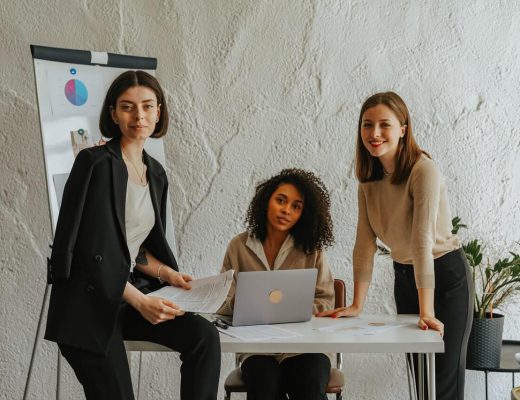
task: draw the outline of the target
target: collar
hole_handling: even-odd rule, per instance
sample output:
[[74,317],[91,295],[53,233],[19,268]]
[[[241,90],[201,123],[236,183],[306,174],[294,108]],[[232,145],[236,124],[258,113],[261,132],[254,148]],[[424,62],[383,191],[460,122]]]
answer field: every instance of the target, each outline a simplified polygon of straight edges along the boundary
[[[122,151],[119,139],[114,138],[105,144],[107,151],[113,155],[118,159],[122,160]],[[152,157],[143,149],[143,162],[147,167],[147,171],[156,175],[161,175],[161,169],[157,168]]]
[[[246,246],[258,257],[266,269],[266,270],[270,270],[269,264],[266,257],[263,247],[262,242],[258,239],[250,235],[249,234],[246,242]],[[289,234],[284,241],[277,256],[275,260],[273,269],[279,269],[286,258],[289,252],[294,246],[294,238]]]
[[112,139],[106,143],[106,149],[115,156],[119,159],[122,159],[122,152],[119,139]]

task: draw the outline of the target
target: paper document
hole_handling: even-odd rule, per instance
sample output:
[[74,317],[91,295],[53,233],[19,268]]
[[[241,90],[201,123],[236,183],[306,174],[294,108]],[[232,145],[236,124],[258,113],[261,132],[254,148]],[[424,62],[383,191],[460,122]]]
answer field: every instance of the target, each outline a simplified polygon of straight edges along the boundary
[[246,340],[253,341],[257,340],[260,341],[271,339],[282,339],[302,336],[301,334],[271,325],[254,325],[252,326],[243,326],[235,327],[229,326],[227,329],[217,328],[220,332],[238,339],[248,341]]
[[186,290],[178,287],[170,286],[166,286],[156,291],[150,293],[147,295],[165,298],[173,302],[185,311],[203,313],[214,313],[218,310],[225,300],[231,286],[234,269],[218,275],[194,280],[190,282],[191,286],[191,290]]
[[315,329],[319,330],[318,331],[331,333],[346,334],[353,336],[357,336],[374,335],[387,330],[407,325],[406,323],[389,322],[356,318],[350,318],[345,320],[345,323],[332,325]]

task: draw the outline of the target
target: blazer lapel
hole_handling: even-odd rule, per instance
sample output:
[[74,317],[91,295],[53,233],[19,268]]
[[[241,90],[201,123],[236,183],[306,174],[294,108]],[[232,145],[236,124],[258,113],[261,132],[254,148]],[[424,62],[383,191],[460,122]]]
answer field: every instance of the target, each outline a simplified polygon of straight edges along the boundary
[[112,140],[106,144],[107,148],[112,154],[113,156],[111,160],[112,164],[112,175],[113,197],[114,202],[113,206],[117,220],[122,236],[126,243],[125,213],[127,184],[128,178],[128,172],[123,160],[119,140],[113,140]]
[[156,178],[157,180],[157,172],[154,168],[153,164],[151,161],[149,156],[146,151],[143,151],[144,157],[143,155],[144,160],[143,160],[147,167],[147,177],[149,185],[151,199],[154,210],[155,216],[156,226],[162,227],[162,222],[160,217],[161,211],[159,208],[158,196],[161,195],[158,191],[157,183]]
[[170,248],[165,236],[166,216],[166,211],[167,205],[165,199],[163,199],[164,190],[167,184],[166,177],[163,170],[158,162],[153,159],[144,151],[143,156],[143,160],[147,167],[147,176],[149,184],[150,194],[155,214],[155,225],[147,239],[149,247],[156,257],[166,264],[178,271],[177,263]]

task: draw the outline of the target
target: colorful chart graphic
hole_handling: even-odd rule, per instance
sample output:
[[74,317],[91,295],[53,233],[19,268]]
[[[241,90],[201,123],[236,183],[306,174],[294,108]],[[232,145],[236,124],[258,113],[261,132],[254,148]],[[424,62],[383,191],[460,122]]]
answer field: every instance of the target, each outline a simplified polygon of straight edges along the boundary
[[85,104],[88,98],[88,92],[87,88],[83,82],[77,79],[71,79],[66,83],[65,88],[65,95],[68,101],[72,104],[76,106],[81,106]]

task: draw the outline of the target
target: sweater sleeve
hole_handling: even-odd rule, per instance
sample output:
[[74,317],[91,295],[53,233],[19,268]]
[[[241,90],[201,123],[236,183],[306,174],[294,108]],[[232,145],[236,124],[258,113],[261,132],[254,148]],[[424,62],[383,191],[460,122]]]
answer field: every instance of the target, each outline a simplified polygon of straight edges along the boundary
[[376,236],[370,224],[368,216],[366,198],[361,186],[358,186],[358,216],[357,231],[353,254],[353,266],[354,282],[370,282],[372,278],[373,264],[374,255],[377,249],[376,242]]
[[410,189],[413,202],[413,214],[411,238],[411,247],[414,269],[414,274],[417,288],[435,288],[434,270],[433,247],[436,235],[436,223],[439,207],[442,180],[439,172],[434,163],[429,160],[427,162],[423,162],[412,171]]
[[225,272],[231,269],[234,269],[233,280],[226,299],[217,312],[218,314],[227,315],[233,315],[233,310],[234,302],[236,287],[236,283],[239,270],[237,265],[233,266],[231,261],[232,257],[233,249],[233,241],[231,241],[228,246],[224,258],[221,270],[221,272]]
[[315,313],[334,308],[334,286],[333,279],[325,253],[323,251],[319,251],[317,255],[316,264],[316,268],[318,269],[318,273],[315,291],[313,311]]

